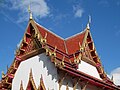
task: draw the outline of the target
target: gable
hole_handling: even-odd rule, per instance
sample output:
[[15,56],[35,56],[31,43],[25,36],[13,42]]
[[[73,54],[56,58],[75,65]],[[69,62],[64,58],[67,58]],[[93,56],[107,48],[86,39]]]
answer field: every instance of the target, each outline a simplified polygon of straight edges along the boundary
[[88,63],[96,67],[97,70],[100,76],[100,78],[105,79],[107,76],[104,71],[104,70],[100,61],[100,58],[99,58],[95,47],[94,44],[90,31],[89,30],[84,43],[85,51],[85,57],[91,59],[87,62],[90,62]]
[[19,48],[16,52],[16,57],[19,57],[23,60],[27,59],[33,56],[38,54],[39,53],[45,52],[46,51],[42,49],[42,45],[41,44],[39,39],[38,41],[38,38],[42,38],[41,34],[39,33],[38,32],[32,24],[33,23],[29,23],[23,38]]

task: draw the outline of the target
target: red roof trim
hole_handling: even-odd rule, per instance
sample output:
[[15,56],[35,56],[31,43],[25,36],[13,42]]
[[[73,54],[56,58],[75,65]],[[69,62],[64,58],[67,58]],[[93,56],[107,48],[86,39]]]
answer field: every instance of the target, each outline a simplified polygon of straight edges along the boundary
[[86,80],[89,80],[90,82],[90,83],[103,87],[103,86],[108,89],[113,89],[111,90],[118,89],[119,90],[119,88],[113,84],[109,84],[104,81],[102,81],[98,79],[88,75],[82,72],[76,70],[68,66],[66,66],[63,68],[61,69],[63,70],[70,73],[70,74],[74,75],[78,77],[80,77]]

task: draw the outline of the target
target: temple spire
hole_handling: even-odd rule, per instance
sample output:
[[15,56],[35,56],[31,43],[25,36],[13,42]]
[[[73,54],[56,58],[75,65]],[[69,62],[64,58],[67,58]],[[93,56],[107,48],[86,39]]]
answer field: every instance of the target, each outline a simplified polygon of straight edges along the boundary
[[32,17],[32,13],[30,5],[29,5],[28,10],[29,14],[29,18],[31,21]]
[[89,14],[88,19],[87,29],[89,30],[90,28],[91,20],[91,16]]

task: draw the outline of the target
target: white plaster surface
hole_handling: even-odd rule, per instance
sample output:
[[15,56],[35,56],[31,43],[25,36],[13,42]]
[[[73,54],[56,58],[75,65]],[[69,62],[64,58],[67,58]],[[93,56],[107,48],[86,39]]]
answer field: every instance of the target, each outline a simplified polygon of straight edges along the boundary
[[78,66],[78,70],[87,74],[101,80],[101,79],[97,70],[96,67],[92,66],[92,65],[81,60],[81,62]]
[[51,64],[50,58],[43,53],[43,54],[38,55],[24,61],[20,63],[20,64],[17,71],[16,70],[15,76],[13,80],[12,86],[12,90],[19,90],[21,81],[21,79],[23,83],[23,87],[25,90],[28,84],[29,78],[30,69],[32,69],[32,72],[35,83],[37,87],[40,85],[40,80],[41,74],[42,74],[44,82],[46,89],[48,89],[49,87],[50,90],[55,89],[53,90],[57,90],[57,70],[53,64],[52,62]]
[[[40,85],[40,79],[41,75],[43,76],[44,84],[47,90],[49,87],[49,90],[59,90],[59,87],[57,74],[57,70],[53,63],[51,62],[49,57],[45,55],[45,53],[38,55],[26,60],[22,62],[21,63],[18,68],[18,69],[15,74],[15,76],[13,80],[12,86],[12,90],[19,90],[21,82],[21,79],[23,83],[23,87],[25,90],[28,84],[29,78],[30,69],[32,69],[33,78],[37,87]],[[78,67],[78,70],[92,76],[96,78],[101,79],[97,71],[96,67],[93,66],[83,61],[82,60]],[[68,82],[69,90],[73,90],[73,83],[70,79],[72,78],[69,77],[67,78],[63,81],[62,87],[61,85],[61,90],[66,90],[66,85]],[[77,90],[81,90],[81,88],[79,84],[76,89]]]
[[114,73],[113,76],[113,80],[115,85],[120,85],[120,74],[118,73]]

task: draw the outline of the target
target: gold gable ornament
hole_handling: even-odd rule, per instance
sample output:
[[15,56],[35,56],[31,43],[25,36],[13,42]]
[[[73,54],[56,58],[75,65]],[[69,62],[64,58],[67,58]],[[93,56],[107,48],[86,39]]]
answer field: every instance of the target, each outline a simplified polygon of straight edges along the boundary
[[80,62],[80,58],[79,60],[80,57],[79,56],[77,57],[76,58],[75,54],[73,54],[74,58],[74,62],[75,64],[79,64]]
[[41,42],[43,45],[47,42],[46,37],[47,39],[47,32],[44,37],[45,38],[41,38]]
[[57,57],[56,56],[56,52],[57,46],[55,46],[54,50],[51,54],[51,56]]
[[62,61],[58,64],[59,68],[61,68],[65,67],[64,59],[65,57],[64,55]]

